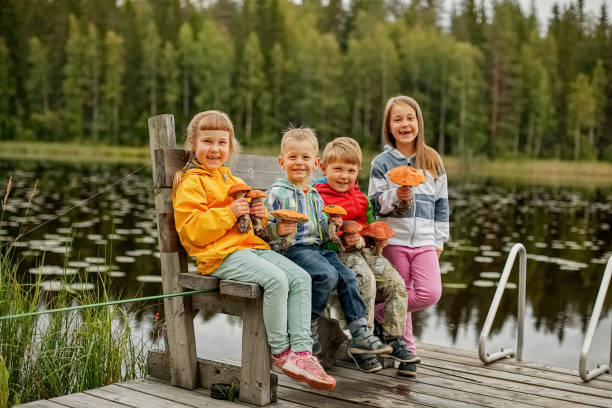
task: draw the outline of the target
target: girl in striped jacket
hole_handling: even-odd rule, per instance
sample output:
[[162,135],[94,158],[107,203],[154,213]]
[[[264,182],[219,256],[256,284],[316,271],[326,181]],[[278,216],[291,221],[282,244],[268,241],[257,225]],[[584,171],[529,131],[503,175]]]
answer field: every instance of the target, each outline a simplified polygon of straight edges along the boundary
[[[449,239],[449,210],[446,173],[440,156],[434,149],[426,145],[424,139],[424,125],[421,110],[417,102],[412,98],[400,95],[389,99],[385,108],[382,129],[382,138],[386,145],[383,151],[372,160],[368,192],[368,197],[372,204],[377,220],[387,222],[395,231],[394,237],[389,239],[388,244],[383,253],[401,275],[406,284],[408,299],[408,311],[405,331],[403,338],[411,352],[417,354],[412,333],[411,312],[423,309],[436,303],[441,295],[441,283],[439,259],[443,249],[443,243]],[[422,173],[426,181],[415,187],[401,186],[390,181],[388,172],[399,166],[410,166]],[[416,363],[400,363],[398,374],[409,376],[416,376]],[[376,320],[381,321],[384,315],[384,305],[376,305]],[[398,211],[401,201],[404,207],[409,207],[406,212]]]

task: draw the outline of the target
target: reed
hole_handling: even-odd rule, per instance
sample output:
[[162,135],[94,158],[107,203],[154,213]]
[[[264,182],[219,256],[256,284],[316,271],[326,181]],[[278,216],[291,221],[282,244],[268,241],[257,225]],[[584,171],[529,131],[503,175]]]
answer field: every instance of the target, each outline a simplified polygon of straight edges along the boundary
[[[146,375],[146,352],[144,343],[132,335],[130,311],[124,308],[103,306],[74,311],[0,320],[0,394],[5,395],[5,404],[9,406],[34,400],[52,398]],[[20,283],[17,278],[17,269],[9,249],[5,248],[0,251],[0,315],[4,316],[35,311],[40,307],[57,308],[80,304],[91,304],[106,301],[112,297],[105,278],[100,274],[97,290],[77,292],[66,290],[50,294],[39,291],[39,281],[32,284]],[[0,397],[0,408],[4,400]],[[3,373],[7,380],[3,382]]]

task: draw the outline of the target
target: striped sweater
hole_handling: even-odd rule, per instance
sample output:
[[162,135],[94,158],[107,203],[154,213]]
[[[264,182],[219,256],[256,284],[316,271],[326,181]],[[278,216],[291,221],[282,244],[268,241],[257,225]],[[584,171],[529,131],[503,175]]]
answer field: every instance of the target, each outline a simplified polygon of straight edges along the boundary
[[412,188],[413,197],[411,207],[408,212],[400,216],[393,213],[394,206],[399,200],[397,196],[397,184],[390,182],[388,172],[398,166],[407,165],[416,168],[416,159],[414,155],[407,158],[400,151],[389,146],[385,146],[385,150],[372,160],[368,192],[368,197],[372,203],[377,220],[387,222],[395,231],[394,237],[389,240],[389,244],[417,247],[432,245],[441,250],[445,241],[449,240],[449,205],[448,200],[447,177],[444,169],[439,169],[437,181],[428,171],[418,170],[426,176],[426,182]]

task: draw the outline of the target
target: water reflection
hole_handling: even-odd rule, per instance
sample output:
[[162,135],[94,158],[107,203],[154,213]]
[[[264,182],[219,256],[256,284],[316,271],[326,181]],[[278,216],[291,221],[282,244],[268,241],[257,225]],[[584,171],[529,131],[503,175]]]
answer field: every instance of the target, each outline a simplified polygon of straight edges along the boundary
[[[483,179],[451,180],[449,186],[451,209],[451,241],[447,244],[441,262],[443,296],[436,307],[414,315],[416,336],[423,341],[474,349],[508,252],[514,243],[522,242],[527,250],[527,309],[525,358],[576,368],[583,334],[586,329],[606,262],[611,254],[612,187],[587,188],[527,185]],[[91,290],[104,275],[123,298],[159,294],[161,277],[150,170],[146,169],[83,204],[83,200],[136,169],[139,165],[85,164],[65,164],[25,161],[5,161],[0,164],[0,175],[11,175],[14,184],[0,227],[0,244],[11,243],[20,234],[47,222],[44,226],[22,237],[14,246],[22,258],[18,266],[23,280],[30,282],[39,277],[45,282],[43,288],[52,291],[69,284],[71,290]],[[226,316],[205,316],[198,318],[196,332],[200,334],[198,352],[201,356],[240,360],[240,321]],[[490,348],[515,347],[518,273],[513,271],[491,332]],[[612,301],[608,295],[590,361],[594,363],[608,360],[610,336],[610,306]],[[155,343],[160,339],[154,315],[164,313],[159,300],[134,314],[142,336]],[[29,198],[35,184],[37,192]]]

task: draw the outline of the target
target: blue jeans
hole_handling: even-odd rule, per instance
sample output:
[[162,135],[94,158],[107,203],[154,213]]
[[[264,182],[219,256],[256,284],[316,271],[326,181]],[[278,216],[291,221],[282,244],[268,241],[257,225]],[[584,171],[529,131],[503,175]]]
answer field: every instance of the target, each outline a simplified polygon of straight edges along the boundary
[[263,287],[263,317],[269,345],[273,354],[279,353],[290,347],[293,352],[311,351],[312,345],[309,316],[311,308],[310,303],[310,277],[304,270],[281,255],[271,250],[243,249],[234,252],[227,256],[219,267],[210,274],[223,279],[230,279],[245,282],[257,283]]
[[365,315],[365,306],[360,294],[357,281],[353,272],[341,262],[336,252],[324,249],[317,245],[295,245],[284,251],[285,256],[308,272],[312,280],[312,308],[311,319],[314,320],[320,317],[328,303],[331,292],[336,289],[347,323],[351,326],[366,326],[367,322]]

